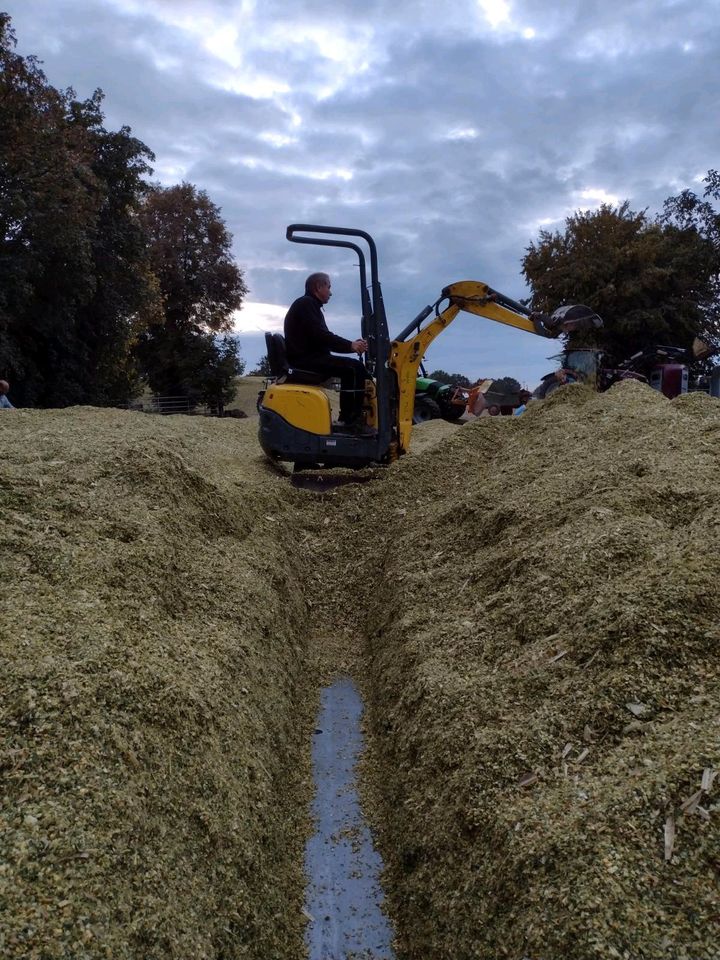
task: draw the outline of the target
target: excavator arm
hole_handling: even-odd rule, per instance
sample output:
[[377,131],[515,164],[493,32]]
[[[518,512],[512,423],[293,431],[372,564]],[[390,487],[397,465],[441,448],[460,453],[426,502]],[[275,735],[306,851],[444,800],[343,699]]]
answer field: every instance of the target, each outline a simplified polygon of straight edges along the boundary
[[[408,449],[411,434],[416,382],[420,364],[431,342],[450,325],[460,311],[465,311],[540,336],[554,338],[573,330],[598,328],[603,325],[601,319],[589,308],[577,305],[561,307],[550,315],[530,311],[527,307],[497,292],[484,283],[476,281],[461,281],[444,288],[441,296],[434,306],[427,306],[390,344],[389,366],[396,374],[398,385],[398,442],[400,454]],[[424,326],[421,326],[434,311],[436,316]],[[448,304],[441,310],[441,306],[446,300]]]

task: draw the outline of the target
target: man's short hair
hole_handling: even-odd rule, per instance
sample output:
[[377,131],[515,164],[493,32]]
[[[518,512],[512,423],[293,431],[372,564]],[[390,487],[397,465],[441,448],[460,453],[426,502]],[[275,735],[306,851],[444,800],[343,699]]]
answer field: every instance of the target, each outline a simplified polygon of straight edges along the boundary
[[9,390],[9,384],[8,382],[4,380],[0,380],[0,394],[6,394]]
[[309,295],[313,294],[320,283],[329,282],[330,279],[328,274],[320,272],[316,272],[308,276],[305,282],[305,294]]

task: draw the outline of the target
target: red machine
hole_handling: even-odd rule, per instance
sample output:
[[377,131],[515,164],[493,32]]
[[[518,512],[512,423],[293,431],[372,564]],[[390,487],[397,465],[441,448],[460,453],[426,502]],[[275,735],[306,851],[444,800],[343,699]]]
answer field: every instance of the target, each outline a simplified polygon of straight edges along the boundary
[[616,364],[601,351],[593,349],[568,349],[560,357],[561,369],[553,374],[548,374],[534,393],[535,398],[542,399],[564,382],[580,381],[594,385],[601,392],[621,380],[632,379],[647,383],[669,399],[689,391],[689,363],[694,359],[700,359],[712,352],[712,348],[698,340],[691,350],[670,346],[657,346],[636,353],[623,362]]
[[651,372],[649,381],[651,386],[669,399],[688,392],[689,372],[687,366],[679,363],[661,364]]

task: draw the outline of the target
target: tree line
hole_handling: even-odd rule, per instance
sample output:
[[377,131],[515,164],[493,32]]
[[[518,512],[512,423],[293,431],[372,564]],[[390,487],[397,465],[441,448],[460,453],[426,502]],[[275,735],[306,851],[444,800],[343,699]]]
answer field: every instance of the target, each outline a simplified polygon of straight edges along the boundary
[[9,15],[0,12],[0,375],[11,382],[15,404],[54,407],[74,404],[121,405],[138,395],[144,382],[156,393],[181,396],[219,408],[234,394],[234,377],[243,371],[237,339],[230,335],[232,312],[240,307],[247,290],[242,272],[231,257],[231,239],[218,208],[203,191],[188,183],[166,188],[149,182],[154,154],[125,127],[113,132],[104,127],[101,90],[80,101],[72,89],[61,91],[49,84],[36,58],[19,56]]
[[[0,13],[0,377],[11,381],[13,399],[18,405],[125,404],[139,393],[146,382],[155,393],[185,397],[220,409],[234,394],[234,378],[245,370],[230,318],[248,292],[243,273],[231,256],[232,239],[218,209],[205,192],[186,182],[166,189],[150,181],[154,155],[126,126],[115,132],[105,129],[100,90],[84,101],[49,84],[36,58],[18,56],[9,14]],[[696,336],[720,347],[720,216],[715,205],[720,198],[720,173],[710,169],[700,195],[688,189],[666,200],[661,214],[633,211],[628,202],[572,214],[558,232],[543,231],[525,250],[521,269],[532,294],[526,302],[534,309],[549,312],[563,304],[580,302],[594,309],[605,321],[592,344],[619,361],[656,344],[689,347]],[[466,376],[435,371],[434,378],[469,384]],[[267,374],[266,356],[253,373]]]

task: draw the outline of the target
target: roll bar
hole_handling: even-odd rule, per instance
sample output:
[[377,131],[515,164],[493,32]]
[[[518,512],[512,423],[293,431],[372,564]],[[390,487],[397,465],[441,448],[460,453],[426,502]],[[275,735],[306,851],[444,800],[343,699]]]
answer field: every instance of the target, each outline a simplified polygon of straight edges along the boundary
[[[358,256],[361,290],[362,327],[361,331],[363,338],[367,339],[372,318],[372,305],[367,287],[366,261],[364,253],[359,246],[349,241],[331,240],[327,239],[291,236],[292,227],[287,227],[287,239],[297,243],[343,247],[354,250]],[[371,354],[371,359],[375,361],[375,356]]]
[[[363,337],[367,338],[371,347],[370,359],[376,365],[374,370],[378,402],[378,446],[386,450],[392,432],[391,413],[394,374],[390,370],[388,364],[390,340],[387,321],[379,278],[377,251],[373,238],[363,230],[322,225],[295,223],[287,227],[286,238],[292,242],[349,248],[355,251],[359,256],[363,321]],[[370,295],[368,294],[365,258],[360,246],[348,240],[332,239],[327,237],[354,237],[363,240],[367,245],[370,256]],[[325,235],[321,237],[300,237],[298,233]]]

